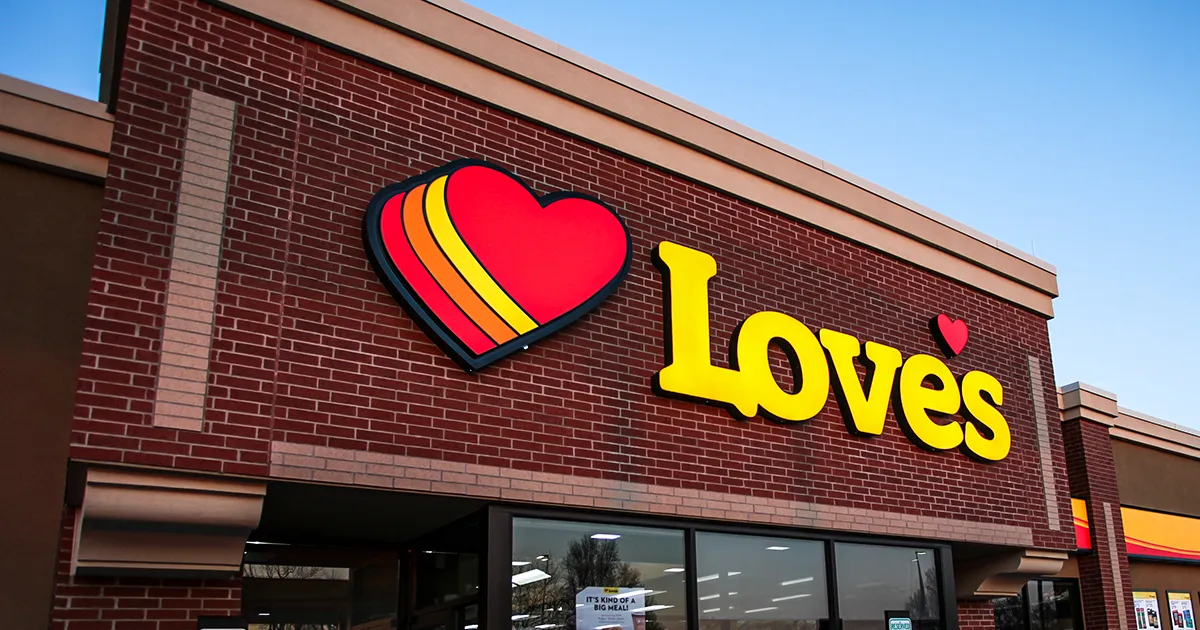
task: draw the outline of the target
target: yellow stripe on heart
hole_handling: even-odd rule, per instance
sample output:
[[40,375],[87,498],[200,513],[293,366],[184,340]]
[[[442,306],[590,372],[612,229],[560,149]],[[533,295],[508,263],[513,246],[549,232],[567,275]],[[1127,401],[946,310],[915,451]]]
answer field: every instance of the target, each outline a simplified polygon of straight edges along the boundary
[[451,221],[445,199],[445,191],[449,176],[442,176],[429,185],[425,197],[426,216],[431,232],[447,257],[475,292],[510,326],[521,335],[533,330],[539,326],[495,281],[465,244]]

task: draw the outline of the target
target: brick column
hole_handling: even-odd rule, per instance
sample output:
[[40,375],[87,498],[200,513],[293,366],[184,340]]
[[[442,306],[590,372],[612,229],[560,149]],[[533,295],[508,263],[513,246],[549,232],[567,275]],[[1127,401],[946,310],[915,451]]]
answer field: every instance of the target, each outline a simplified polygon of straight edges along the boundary
[[1064,446],[1066,450],[1069,482],[1072,496],[1087,500],[1092,534],[1093,553],[1081,555],[1078,559],[1084,620],[1087,627],[1126,630],[1136,627],[1130,584],[1130,574],[1122,524],[1116,471],[1109,429],[1118,413],[1115,395],[1084,384],[1075,383],[1061,389]]

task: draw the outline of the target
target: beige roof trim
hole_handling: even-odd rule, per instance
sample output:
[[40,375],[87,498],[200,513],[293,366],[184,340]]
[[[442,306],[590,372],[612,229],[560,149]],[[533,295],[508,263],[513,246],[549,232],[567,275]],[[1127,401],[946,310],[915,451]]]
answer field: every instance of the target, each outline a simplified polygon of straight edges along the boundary
[[346,0],[336,6],[315,0],[210,0],[416,76],[794,217],[970,285],[1050,317],[1057,284],[1052,267],[1004,249],[987,237],[959,229],[928,211],[922,213],[812,163],[824,163],[629,78],[622,82],[595,70],[604,66],[571,53],[536,37],[531,44],[512,35],[524,32],[489,16],[485,26],[481,12],[458,6],[467,16],[425,0]]
[[105,110],[105,105],[0,74],[0,154],[93,179],[103,179],[106,175],[114,119]]
[[1200,460],[1200,432],[1186,427],[1123,408],[1119,408],[1119,413],[1110,431],[1112,438],[1133,442]]

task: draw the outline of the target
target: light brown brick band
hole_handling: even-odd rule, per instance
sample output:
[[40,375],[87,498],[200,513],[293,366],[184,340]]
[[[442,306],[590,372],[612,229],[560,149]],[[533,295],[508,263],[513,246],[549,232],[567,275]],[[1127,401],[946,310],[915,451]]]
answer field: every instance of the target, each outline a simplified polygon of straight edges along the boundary
[[1127,630],[1124,586],[1120,566],[1112,510],[1112,504],[1104,501],[1103,508],[1106,531],[1106,540],[1108,547],[1108,553],[1113,579],[1113,584],[1116,601],[1120,630]]
[[153,420],[154,425],[196,431],[202,430],[216,296],[217,280],[234,125],[235,107],[234,102],[193,90],[191,98],[167,291],[167,302]]
[[1036,429],[1039,461],[1049,529],[1061,530],[1061,523],[1057,491],[1057,484],[1050,440],[1048,411],[1045,399],[1045,388],[1039,359],[1032,355],[1028,355],[1028,365]]
[[831,530],[1030,547],[1032,543],[1032,531],[1026,527],[896,513],[680,488],[511,469],[274,441],[271,445],[271,476],[309,481],[459,495],[510,501],[608,509]]

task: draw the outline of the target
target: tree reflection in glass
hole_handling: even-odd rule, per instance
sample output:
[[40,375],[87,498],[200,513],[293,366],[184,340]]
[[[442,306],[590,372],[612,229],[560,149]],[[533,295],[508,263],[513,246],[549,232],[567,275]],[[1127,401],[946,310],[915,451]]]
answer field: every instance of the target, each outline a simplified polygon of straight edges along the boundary
[[[602,526],[590,524],[514,519],[514,555],[512,570],[512,626],[518,630],[549,630],[553,628],[572,630],[682,630],[686,628],[684,599],[683,540],[681,531]],[[587,595],[625,598],[626,603],[601,617],[591,611],[591,604],[581,604]]]

